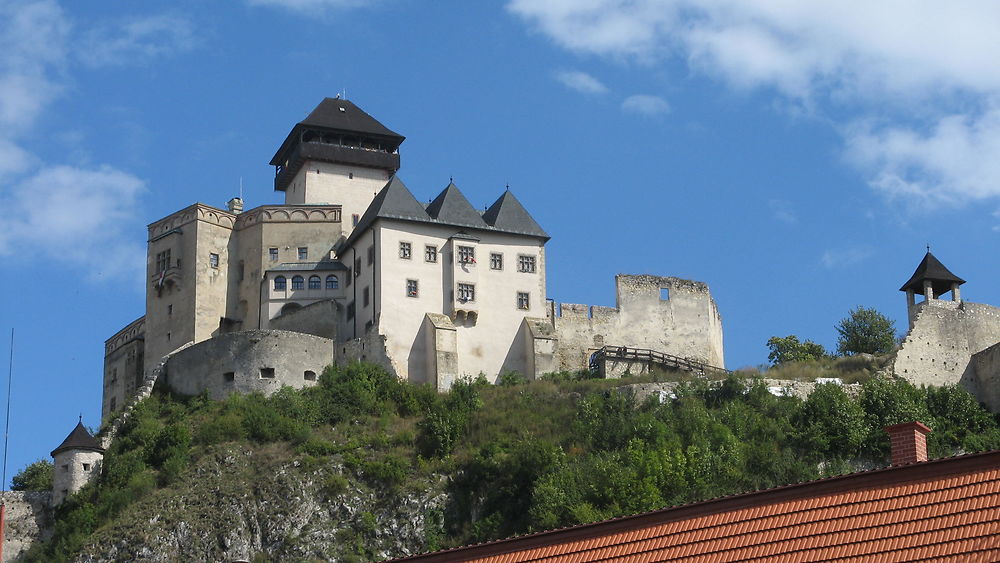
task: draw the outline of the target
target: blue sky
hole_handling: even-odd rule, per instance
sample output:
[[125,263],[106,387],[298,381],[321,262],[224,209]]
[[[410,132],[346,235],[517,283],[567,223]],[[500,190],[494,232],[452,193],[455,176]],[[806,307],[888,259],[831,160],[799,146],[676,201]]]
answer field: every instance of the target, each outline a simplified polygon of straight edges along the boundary
[[432,198],[453,178],[475,205],[486,206],[509,186],[552,236],[547,255],[549,297],[565,302],[614,305],[613,276],[618,272],[672,275],[708,282],[723,316],[727,364],[731,368],[765,363],[769,336],[795,334],[834,347],[834,324],[856,305],[875,306],[905,327],[905,301],[898,289],[922,257],[925,244],[966,283],[963,298],[997,304],[1000,267],[992,257],[1000,226],[1000,33],[1000,5],[990,2],[885,2],[871,3],[705,0],[513,0],[505,2],[274,0],[215,2],[70,3],[0,0],[0,271],[8,289],[2,293],[2,352],[6,364],[10,328],[16,328],[9,475],[57,446],[81,415],[90,426],[99,424],[103,340],[142,314],[145,224],[196,201],[218,206],[237,193],[242,178],[247,207],[280,201],[268,161],[289,130],[323,98],[340,92],[403,136],[401,176],[418,198]]

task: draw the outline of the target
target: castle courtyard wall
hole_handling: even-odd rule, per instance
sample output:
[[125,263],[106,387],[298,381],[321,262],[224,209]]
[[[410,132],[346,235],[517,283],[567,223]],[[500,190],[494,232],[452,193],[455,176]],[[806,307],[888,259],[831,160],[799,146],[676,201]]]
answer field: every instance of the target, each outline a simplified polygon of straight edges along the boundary
[[171,356],[164,367],[163,383],[175,393],[192,396],[205,392],[212,400],[220,400],[233,393],[263,392],[267,396],[286,385],[297,389],[315,385],[324,368],[332,363],[335,343],[329,339],[303,333],[275,330],[252,330],[224,334],[189,347]]

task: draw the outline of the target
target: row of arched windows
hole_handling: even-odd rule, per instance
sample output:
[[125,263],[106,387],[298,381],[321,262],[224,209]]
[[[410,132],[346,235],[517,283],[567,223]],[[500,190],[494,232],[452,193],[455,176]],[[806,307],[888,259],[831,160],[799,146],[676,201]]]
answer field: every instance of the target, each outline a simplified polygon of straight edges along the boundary
[[[298,275],[291,277],[291,290],[300,290],[305,289],[305,277]],[[287,278],[284,276],[276,276],[273,282],[273,289],[279,291],[283,291],[287,289]],[[308,288],[311,290],[317,290],[322,288],[322,280],[320,276],[316,275],[311,275],[308,281]],[[335,275],[327,275],[325,282],[326,289],[339,289],[339,278]]]

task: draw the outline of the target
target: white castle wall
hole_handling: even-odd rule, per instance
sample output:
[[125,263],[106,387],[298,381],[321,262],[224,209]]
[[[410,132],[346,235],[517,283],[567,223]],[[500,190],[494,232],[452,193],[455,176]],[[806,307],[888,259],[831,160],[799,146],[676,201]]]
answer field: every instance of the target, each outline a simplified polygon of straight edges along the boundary
[[194,345],[171,356],[167,361],[162,382],[173,391],[185,395],[196,395],[206,392],[211,399],[220,400],[233,393],[261,392],[269,395],[285,385],[296,388],[315,385],[323,369],[332,362],[334,353],[334,340],[303,333],[274,330],[253,330],[225,334]]
[[95,451],[73,450],[66,450],[57,454],[54,458],[53,489],[52,503],[57,506],[68,496],[74,493],[84,486],[95,476],[100,474],[100,468],[103,454]]

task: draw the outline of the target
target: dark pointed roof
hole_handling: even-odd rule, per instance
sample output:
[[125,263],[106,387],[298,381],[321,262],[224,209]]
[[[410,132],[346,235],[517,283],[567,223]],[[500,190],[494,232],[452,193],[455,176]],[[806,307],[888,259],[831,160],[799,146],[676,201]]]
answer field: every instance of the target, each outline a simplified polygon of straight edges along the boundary
[[334,132],[353,133],[362,136],[380,139],[395,149],[401,144],[405,137],[389,129],[370,115],[348,100],[333,98],[325,98],[304,120],[296,124],[290,132],[271,160],[270,165],[280,165],[284,159],[284,154],[293,144],[304,130],[322,130]]
[[483,215],[484,222],[499,230],[548,238],[547,234],[531,216],[509,189],[497,200],[491,205]]
[[431,221],[430,217],[422,204],[416,199],[398,176],[394,175],[375,197],[361,218],[348,239],[347,244],[351,243],[378,218],[387,218],[414,221]]
[[430,217],[444,223],[460,226],[465,226],[477,228],[488,228],[482,216],[470,203],[454,183],[450,182],[446,188],[427,206],[426,211]]
[[59,447],[52,451],[50,455],[54,457],[59,453],[66,450],[78,450],[95,451],[101,453],[105,451],[97,441],[83,425],[81,420]]
[[939,295],[951,290],[953,282],[960,285],[966,282],[951,272],[928,250],[924,257],[909,280],[901,287],[900,291],[912,290],[916,294],[923,294],[923,280],[931,280],[934,294]]

